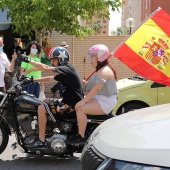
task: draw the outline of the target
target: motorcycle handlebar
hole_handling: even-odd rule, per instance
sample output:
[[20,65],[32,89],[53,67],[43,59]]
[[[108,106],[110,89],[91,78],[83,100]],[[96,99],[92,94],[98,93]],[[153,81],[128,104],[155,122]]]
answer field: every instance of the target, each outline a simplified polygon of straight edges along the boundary
[[22,85],[26,85],[31,83],[35,81],[34,80],[32,76],[31,78],[19,79],[11,88],[7,90],[8,93],[12,93],[10,92],[17,90],[15,89],[22,90],[22,86],[21,88]]
[[29,78],[25,78],[22,83],[24,85],[29,84],[34,82],[33,79],[34,81],[33,77]]

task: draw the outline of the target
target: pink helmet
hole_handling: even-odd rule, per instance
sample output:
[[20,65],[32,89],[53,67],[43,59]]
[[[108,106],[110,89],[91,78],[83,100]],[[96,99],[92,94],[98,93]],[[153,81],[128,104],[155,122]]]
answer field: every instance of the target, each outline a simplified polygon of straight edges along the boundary
[[108,47],[105,47],[107,46],[100,44],[99,44],[92,46],[89,50],[87,55],[87,59],[88,58],[93,55],[97,55],[97,61],[102,62],[110,57],[110,55]]

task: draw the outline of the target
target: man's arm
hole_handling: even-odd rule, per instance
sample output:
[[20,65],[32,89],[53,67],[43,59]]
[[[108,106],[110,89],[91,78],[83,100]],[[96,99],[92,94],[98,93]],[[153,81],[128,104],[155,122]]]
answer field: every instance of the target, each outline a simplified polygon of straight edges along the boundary
[[9,69],[12,73],[14,67],[15,61],[17,57],[17,56],[18,55],[14,54],[13,53],[11,63],[9,67]]
[[49,66],[42,63],[37,62],[30,60],[32,61],[29,61],[30,64],[37,68],[37,70],[39,70],[43,72],[54,74],[55,72],[56,75],[60,73],[57,72],[52,71],[52,68],[51,70],[52,67],[49,67]]
[[34,67],[34,68],[27,70],[23,71],[25,70],[23,68],[22,75],[26,76],[28,74],[34,71],[40,71],[38,69]]
[[38,82],[47,83],[52,82],[56,82],[56,79],[55,81],[54,76],[46,76],[48,77],[43,77],[34,79],[34,82]]

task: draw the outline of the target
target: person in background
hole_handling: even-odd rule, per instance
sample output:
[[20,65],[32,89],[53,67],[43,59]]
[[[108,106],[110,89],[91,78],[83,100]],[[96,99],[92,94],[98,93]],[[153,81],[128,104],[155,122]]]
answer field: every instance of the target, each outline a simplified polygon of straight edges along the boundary
[[3,39],[0,35],[0,52],[4,52],[3,48],[4,46]]
[[108,49],[109,48],[104,45],[99,44],[92,46],[89,50],[87,56],[89,59],[92,67],[95,68],[95,72],[86,83],[83,88],[84,91],[89,92],[82,100],[77,103],[75,107],[76,111],[77,118],[79,131],[75,138],[70,141],[70,142],[75,143],[80,143],[80,142],[84,143],[86,140],[85,132],[87,123],[87,115],[101,115],[108,114],[112,111],[115,106],[117,101],[116,96],[117,98],[117,87],[116,85],[117,75],[115,71],[111,65],[109,64],[108,59],[111,56]]
[[67,42],[63,42],[59,45],[62,47],[66,49],[68,49],[68,46],[70,46],[65,43]]
[[[37,70],[37,68],[36,68],[32,65],[28,63],[24,62],[22,62],[21,65],[20,74],[30,78],[33,77],[34,79],[42,77],[41,76],[41,71]],[[29,58],[33,61],[40,62],[40,59],[38,57],[38,53],[39,55],[41,51],[41,47],[39,43],[35,41],[31,41],[28,45],[26,49],[27,53],[29,54],[28,57]],[[30,94],[32,94],[36,96],[37,99],[39,97],[40,87],[40,83],[38,82],[34,82],[34,83],[27,85],[24,87],[23,86],[23,90],[27,91]]]
[[15,69],[15,70],[17,78],[21,77],[20,76],[20,69],[22,61],[21,59],[22,55],[21,57],[22,52],[22,48],[19,46],[17,46],[16,49],[17,58],[15,62],[15,67],[14,65]]
[[15,61],[17,57],[16,53],[15,55],[14,53],[12,56],[11,64],[9,61],[6,54],[3,52],[3,46],[4,46],[3,42],[3,38],[1,36],[0,38],[0,90],[1,92],[5,92],[5,81],[4,83],[5,69],[6,69],[10,72],[12,72],[14,67]]
[[63,93],[64,91],[63,86],[61,82],[57,82],[51,89],[52,94],[53,92],[53,97],[57,96],[56,95],[56,92],[59,91],[60,97],[63,97]]
[[[51,88],[51,92],[53,93],[53,97],[55,97],[56,90],[57,92],[59,89],[60,97],[63,97],[63,94],[65,87],[64,88],[61,82],[59,82],[57,83]],[[68,46],[70,46],[65,43],[67,42],[62,42],[60,45],[60,47],[62,47],[66,49],[68,49]]]

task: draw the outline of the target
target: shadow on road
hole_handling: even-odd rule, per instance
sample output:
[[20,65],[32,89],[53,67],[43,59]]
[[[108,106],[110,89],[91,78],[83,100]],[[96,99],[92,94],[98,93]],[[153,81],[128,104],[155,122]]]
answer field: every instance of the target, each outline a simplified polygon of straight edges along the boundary
[[11,160],[4,160],[0,159],[0,169],[3,170],[10,169],[15,170],[30,170],[34,169],[41,170],[59,169],[68,170],[79,170],[80,168],[80,159],[79,157],[75,157],[61,158],[53,156],[49,156],[39,157],[35,155],[26,155],[26,157],[19,157],[16,155],[12,155],[13,159]]

